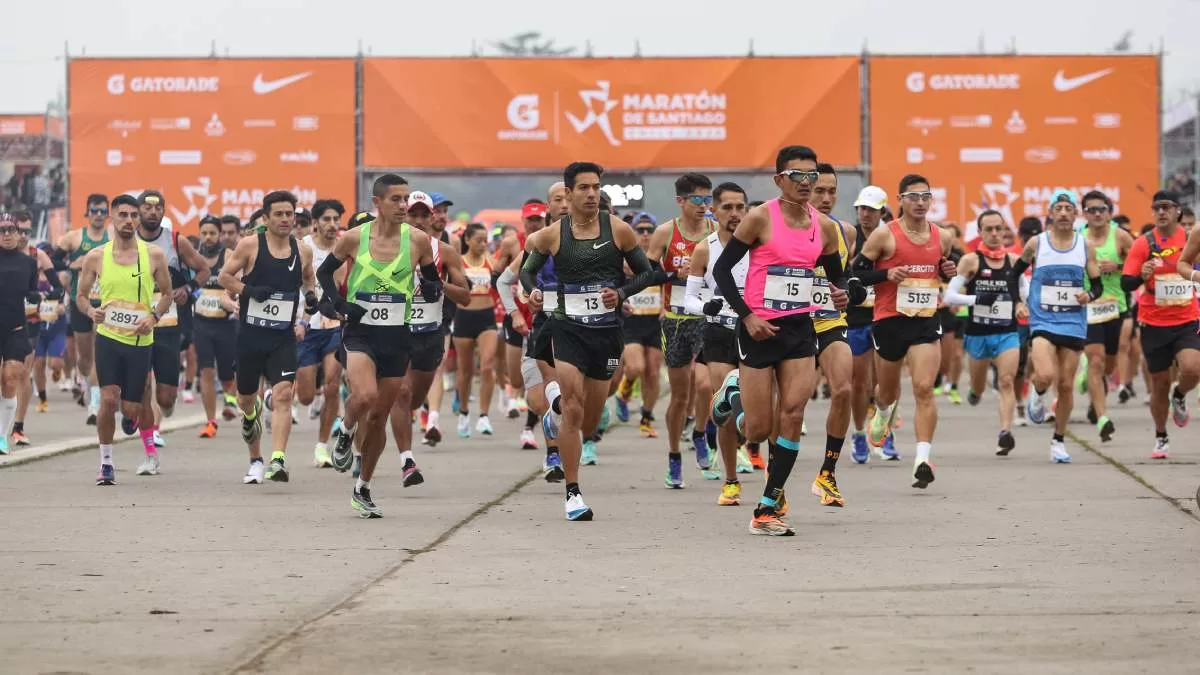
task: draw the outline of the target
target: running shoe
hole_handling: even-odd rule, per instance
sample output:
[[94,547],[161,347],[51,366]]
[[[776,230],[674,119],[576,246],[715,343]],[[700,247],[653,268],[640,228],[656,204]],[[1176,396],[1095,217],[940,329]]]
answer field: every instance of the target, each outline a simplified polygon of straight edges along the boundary
[[[259,440],[262,433],[262,411],[263,405],[262,400],[256,398],[255,405],[255,415],[253,419],[242,418],[242,437],[244,442],[249,445]],[[128,431],[126,433],[133,433]]]
[[331,464],[336,471],[343,473],[350,469],[353,463],[353,443],[357,428],[350,430],[345,429],[343,419],[338,419],[333,428],[334,442],[334,450],[331,456]]
[[1040,395],[1035,392],[1030,394],[1026,402],[1026,416],[1031,423],[1036,424],[1041,424],[1047,421],[1047,411],[1045,399],[1045,394]]
[[598,460],[596,452],[596,445],[594,441],[590,440],[585,440],[582,445],[581,459],[580,461],[582,465],[595,466]]
[[136,475],[143,476],[149,476],[158,475],[159,471],[159,458],[157,453],[146,454],[144,461],[137,467]]
[[749,526],[749,530],[752,535],[773,536],[794,536],[795,532],[782,518],[774,513],[765,512],[754,516]]
[[314,466],[317,468],[329,468],[333,467],[332,459],[325,443],[316,443],[314,450]]
[[455,391],[452,401],[452,412],[455,414],[459,414],[461,409],[461,405],[458,393],[459,392]]
[[996,454],[998,456],[1006,456],[1016,447],[1015,439],[1009,430],[1003,430],[999,432]]
[[685,418],[685,424],[681,433],[680,438],[680,443],[687,443],[689,440],[694,429],[695,419],[692,415]]
[[1151,454],[1151,459],[1168,459],[1170,450],[1168,437],[1156,437],[1155,447]]
[[668,470],[665,477],[664,482],[665,487],[669,489],[681,489],[685,487],[682,472],[682,465],[681,456],[677,455],[669,455],[668,460]]
[[195,397],[194,393],[187,389],[183,389],[181,396],[182,401],[186,404],[191,404],[195,402]]
[[420,408],[418,413],[419,427],[422,431],[428,429],[429,410],[424,406]]
[[524,396],[522,396],[515,399],[517,400],[518,410],[523,414],[527,413],[529,408],[528,402]]
[[115,470],[112,464],[102,464],[96,479],[96,486],[108,486],[115,485]]
[[[31,445],[29,438],[25,435],[23,431],[14,431],[12,434],[12,439],[15,446],[24,447]],[[0,454],[6,454],[8,451],[8,445],[6,441],[0,444]]]
[[802,421],[801,433],[802,437],[808,435],[807,424],[805,419],[804,421]]
[[606,433],[610,425],[611,419],[611,415],[606,402],[602,407],[600,417],[598,421],[597,432],[602,435]]
[[94,411],[87,416],[85,423],[88,426],[96,426],[97,422],[97,415]]
[[1018,401],[1015,405],[1015,424],[1019,427],[1028,427],[1025,410],[1026,406],[1022,402]]
[[779,497],[776,502],[775,513],[780,517],[786,516],[789,510],[789,504],[787,500],[785,491],[781,489]]
[[1115,426],[1111,420],[1106,416],[1102,416],[1095,423],[1097,427],[1101,441],[1103,442],[1107,442],[1112,440],[1113,433],[1115,432]]
[[567,495],[565,503],[565,511],[566,519],[572,521],[591,521],[594,516],[593,511],[588,507],[579,493],[576,493]]
[[622,423],[628,423],[630,415],[629,412],[628,400],[621,398],[619,395],[615,397],[616,413],[618,420]]
[[955,405],[961,405],[962,401],[961,396],[959,392],[956,388],[951,388],[948,393],[948,398],[951,403]]
[[1067,453],[1064,441],[1051,440],[1050,447],[1051,462],[1056,464],[1061,463],[1071,463],[1071,456]]
[[506,415],[508,419],[517,419],[521,413],[519,409],[518,403],[515,398],[509,398],[506,408]]
[[1170,399],[1171,405],[1172,419],[1177,427],[1186,427],[1189,421],[1189,412],[1185,396],[1180,396],[1177,385],[1172,387]]
[[1086,418],[1090,424],[1098,424],[1098,417],[1095,409],[1093,404],[1089,403],[1086,414]]
[[47,413],[49,410],[49,406],[48,401],[38,400],[36,407],[36,413]]
[[294,403],[290,408],[292,425],[298,425],[300,421],[298,412]]
[[230,397],[226,397],[222,411],[222,417],[227,421],[231,421],[239,416],[240,412],[236,402],[236,398]]
[[9,446],[8,439],[4,438],[0,438],[0,455],[5,455],[9,454],[10,450]]
[[894,434],[889,434],[886,439],[882,447],[876,449],[876,454],[882,459],[890,461],[898,461],[902,458],[899,452],[895,447]]
[[469,416],[463,414],[459,414],[457,425],[457,432],[460,438],[470,438],[471,434]]
[[354,460],[353,467],[351,471],[352,477],[356,479],[360,477],[362,470],[362,455],[355,455]]
[[243,484],[261,484],[264,479],[265,468],[263,461],[260,459],[250,463],[247,473],[243,478]]
[[153,444],[157,447],[161,448],[166,446],[165,440],[156,428],[152,433],[152,438]]
[[702,471],[708,471],[712,465],[710,454],[706,439],[703,435],[699,436],[693,436],[692,440],[692,444],[698,469]]
[[556,440],[560,429],[561,415],[555,412],[551,409],[544,414],[542,418],[542,426],[545,438],[549,441]]
[[735,471],[739,474],[752,474],[754,471],[754,467],[747,449],[744,444],[737,449]]
[[933,464],[927,461],[916,461],[914,464],[913,477],[914,481],[911,487],[924,489],[935,480]]
[[405,463],[403,471],[403,486],[405,488],[418,485],[424,482],[423,476],[416,464],[411,459]]
[[315,420],[319,418],[323,410],[324,400],[324,395],[320,393],[317,393],[308,408],[308,416],[310,420]]
[[289,482],[289,475],[285,465],[285,458],[281,455],[272,458],[265,475],[266,479],[276,482]]
[[652,421],[646,418],[643,418],[640,423],[639,428],[639,432],[643,438],[658,438],[658,434],[653,425]]
[[561,466],[561,459],[559,453],[550,453],[545,456],[542,467],[543,477],[546,482],[554,483],[561,482],[565,476]]
[[1047,408],[1044,423],[1054,423],[1056,420],[1057,402],[1058,402],[1056,397]]
[[713,422],[719,426],[723,425],[729,419],[733,412],[732,397],[735,392],[740,392],[740,372],[737,368],[728,373],[722,383],[714,393],[710,403],[710,412]]
[[264,405],[267,410],[272,412],[274,411],[273,404],[273,389],[268,387],[264,393],[262,400]]
[[490,436],[494,433],[489,419],[487,415],[481,415],[478,419],[476,425],[476,431],[477,431],[486,436]]
[[812,494],[818,497],[822,506],[844,507],[845,501],[837,485],[835,475],[831,472],[822,469],[815,478],[811,486]]
[[856,431],[853,435],[853,441],[852,458],[855,463],[860,464],[864,464],[868,462],[870,457],[870,451],[865,434]]
[[431,447],[435,447],[442,439],[442,434],[437,425],[430,425],[426,430],[424,436],[424,441]]
[[896,416],[898,408],[898,402],[893,404],[892,411],[888,418],[882,417],[878,408],[871,418],[868,427],[867,440],[870,445],[877,448],[881,447],[891,432]]
[[369,488],[365,487],[359,488],[356,487],[352,492],[352,507],[359,512],[360,518],[366,519],[383,518],[382,510],[372,501]]
[[538,445],[532,429],[523,429],[520,436],[521,447],[525,450],[538,450]]
[[202,438],[210,439],[216,436],[218,427],[215,421],[209,420],[198,436]]
[[717,501],[718,505],[723,506],[736,505],[740,505],[741,489],[741,484],[737,482],[730,483],[726,482],[723,486]]
[[981,401],[981,396],[973,391],[968,389],[967,401],[969,405],[973,407],[978,405]]
[[766,462],[760,450],[750,449],[748,446],[747,449],[752,466],[757,470],[762,471],[766,470]]

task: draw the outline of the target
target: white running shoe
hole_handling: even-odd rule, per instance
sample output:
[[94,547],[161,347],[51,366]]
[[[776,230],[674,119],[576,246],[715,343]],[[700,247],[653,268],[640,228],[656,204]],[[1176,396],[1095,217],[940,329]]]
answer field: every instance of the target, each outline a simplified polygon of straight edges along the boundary
[[291,417],[293,425],[298,425],[300,421],[298,411],[296,406],[294,403],[291,407]]
[[1061,441],[1052,440],[1050,446],[1051,462],[1056,464],[1059,463],[1071,463],[1071,457],[1066,450],[1065,443]]
[[159,471],[159,460],[157,452],[146,456],[144,460],[137,469],[136,474],[140,476],[147,476],[158,475]]
[[565,505],[566,519],[573,521],[591,521],[593,517],[593,512],[586,504],[583,499],[581,494],[576,493],[571,495],[566,498]]
[[465,414],[460,414],[457,425],[457,429],[458,435],[462,438],[469,438],[471,435],[469,416]]
[[476,431],[488,436],[493,435],[493,430],[487,415],[481,415],[478,419],[476,425]]
[[243,478],[243,484],[262,484],[264,480],[265,468],[263,460],[262,461],[251,462],[247,473]]
[[191,404],[194,403],[196,399],[194,393],[187,389],[183,389],[181,396],[182,401],[187,404]]
[[530,429],[523,429],[520,436],[521,447],[525,450],[536,450],[538,447],[533,431]]
[[310,420],[315,420],[319,418],[323,410],[324,400],[324,395],[321,393],[317,393],[314,397],[313,402],[309,405],[308,414]]
[[165,447],[166,445],[165,441],[158,429],[155,429],[152,436],[153,442],[156,447]]

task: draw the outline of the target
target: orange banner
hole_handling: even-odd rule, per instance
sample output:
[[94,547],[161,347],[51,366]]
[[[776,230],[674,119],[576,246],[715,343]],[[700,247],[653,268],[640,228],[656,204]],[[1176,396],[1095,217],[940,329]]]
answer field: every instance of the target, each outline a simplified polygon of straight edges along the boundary
[[1052,191],[1060,187],[1073,190],[1080,196],[1091,189],[1103,190],[1137,224],[1150,221],[1149,200],[1159,185],[1159,64],[1156,56],[985,56],[977,57],[871,57],[868,63],[870,110],[871,182],[888,191],[893,211],[897,206],[895,195],[901,176],[912,172],[926,176],[934,185],[935,203],[931,218],[967,224],[967,238],[973,238],[975,217],[985,208],[999,209],[1013,227],[1024,215],[1043,216]]
[[371,167],[463,169],[560,169],[574,160],[594,161],[612,170],[754,168],[772,167],[778,148],[790,144],[812,145],[821,160],[848,167],[860,162],[860,63],[857,57],[824,58],[587,59],[366,59],[364,66],[364,164]]
[[62,139],[64,130],[61,118],[45,115],[0,114],[0,136],[38,136],[49,133],[52,137]]
[[265,193],[279,188],[294,191],[302,205],[309,206],[318,198],[338,198],[351,208],[355,198],[355,63],[349,59],[212,59],[116,60],[84,59],[71,61],[69,73],[70,207],[78,220],[88,193],[137,193],[146,188],[161,189],[167,201],[166,215],[187,232],[194,232],[203,214],[234,214],[245,220],[258,208]]

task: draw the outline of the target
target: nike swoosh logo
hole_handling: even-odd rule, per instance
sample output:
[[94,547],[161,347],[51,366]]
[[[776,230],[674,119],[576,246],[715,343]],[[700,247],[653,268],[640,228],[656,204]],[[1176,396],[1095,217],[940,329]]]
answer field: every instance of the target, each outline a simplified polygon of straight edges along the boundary
[[747,354],[743,351],[740,341],[740,336],[737,336],[736,340],[738,352],[740,358],[743,362],[747,358]]
[[294,269],[296,259],[294,257],[290,262],[288,268],[289,271],[293,271]]
[[280,373],[281,376],[285,376],[294,375],[296,371],[284,371]]
[[593,244],[593,249],[599,249],[608,244],[612,242],[606,241],[599,244]]
[[843,330],[842,333],[842,337],[843,339],[847,339],[848,335],[848,331],[847,330]]
[[309,71],[278,79],[263,81],[261,73],[258,73],[253,83],[253,91],[257,94],[262,95],[267,94],[302,80],[310,76],[312,72]]
[[1115,71],[1114,67],[1101,70],[1075,77],[1067,78],[1062,70],[1057,71],[1054,80],[1054,88],[1060,92],[1064,92],[1072,90],[1104,77]]
[[936,332],[939,337],[943,334],[943,330],[941,325],[938,325]]

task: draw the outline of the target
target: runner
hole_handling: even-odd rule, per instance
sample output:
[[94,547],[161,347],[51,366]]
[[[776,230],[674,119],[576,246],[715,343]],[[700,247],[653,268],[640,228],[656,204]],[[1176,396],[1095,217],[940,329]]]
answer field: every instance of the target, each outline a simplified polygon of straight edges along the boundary
[[[386,421],[405,382],[412,346],[409,325],[416,270],[420,268],[421,292],[427,304],[442,294],[442,286],[432,254],[430,237],[405,222],[410,189],[406,180],[396,174],[385,174],[375,181],[372,192],[378,219],[343,234],[319,270],[319,279],[325,295],[345,321],[341,357],[349,384],[350,393],[332,457],[335,469],[343,472],[351,467],[352,447],[361,420],[365,428],[359,444],[363,463],[352,493],[351,506],[364,518],[382,518],[382,510],[371,500],[370,483],[386,442]],[[340,294],[333,277],[347,258],[354,261],[347,280],[345,297]]]
[[1130,234],[1111,224],[1112,202],[1103,192],[1093,190],[1084,195],[1081,202],[1087,223],[1086,233],[1088,248],[1094,251],[1099,265],[1104,293],[1099,299],[1087,305],[1086,312],[1088,325],[1085,352],[1087,360],[1087,389],[1090,400],[1087,419],[1096,425],[1102,442],[1110,441],[1116,427],[1107,415],[1107,402],[1108,380],[1116,371],[1122,347],[1127,348],[1132,325],[1128,320],[1127,294],[1121,287],[1122,265],[1134,241]]
[[859,285],[877,284],[872,339],[876,353],[877,405],[868,433],[868,444],[879,448],[892,431],[899,397],[902,366],[907,362],[915,404],[916,453],[913,472],[913,487],[923,489],[934,481],[933,464],[929,461],[938,417],[933,392],[934,381],[940,368],[942,327],[936,313],[939,296],[940,278],[948,278],[955,273],[954,263],[949,261],[951,238],[943,235],[940,228],[926,219],[933,197],[928,179],[910,173],[900,180],[901,216],[871,233],[855,261],[850,286],[856,297],[866,295]]
[[[154,286],[165,287],[171,283],[166,256],[159,248],[147,245],[135,236],[139,220],[139,202],[129,195],[119,195],[113,199],[111,206],[114,236],[112,241],[90,251],[82,258],[74,304],[79,311],[87,313],[96,326],[95,350],[98,380],[102,391],[100,411],[96,422],[100,454],[100,470],[96,480],[96,485],[114,485],[115,479],[112,446],[116,423],[115,416],[118,406],[127,420],[135,421],[142,410],[143,401],[150,397],[149,376],[155,325],[167,311],[171,301],[170,295],[161,295],[154,301]],[[157,451],[152,444],[146,448],[146,458],[137,470],[137,475],[157,475],[159,467]],[[98,306],[94,306],[91,290],[98,286]]]
[[[958,382],[961,377],[963,348],[962,337],[959,330],[959,316],[964,315],[968,308],[955,306],[945,300],[946,282],[941,282],[942,295],[937,313],[942,329],[940,342],[941,352],[941,365],[935,384],[935,396],[940,393],[946,396],[953,405],[961,405],[962,400],[958,390]],[[955,223],[945,223],[940,226],[943,234],[949,239],[952,259],[957,260],[962,256],[961,239],[961,231]]]
[[972,407],[979,404],[992,366],[996,369],[999,394],[999,414],[1000,426],[996,454],[1005,457],[1016,447],[1011,428],[1015,405],[1014,382],[1018,366],[1021,342],[1016,319],[1029,313],[1021,298],[1028,295],[1027,277],[1012,278],[1012,268],[1018,258],[1003,245],[1005,231],[1012,232],[1000,212],[988,208],[978,216],[976,224],[981,237],[981,243],[975,252],[964,257],[959,262],[957,275],[950,283],[945,295],[947,304],[968,306],[969,310],[964,342],[969,361],[969,381],[967,401]]
[[[681,214],[658,227],[651,239],[647,259],[660,264],[671,280],[663,285],[662,303],[664,314],[660,320],[662,335],[662,352],[668,371],[670,394],[666,415],[668,454],[668,466],[664,483],[668,488],[681,489],[685,486],[682,471],[681,438],[695,392],[694,362],[702,350],[705,322],[697,315],[688,315],[684,302],[690,259],[696,245],[714,231],[713,222],[705,217],[713,202],[711,181],[701,174],[686,173],[675,181],[676,200]],[[693,431],[693,446],[697,467],[702,471],[710,470],[711,462],[702,424],[696,424],[697,431]]]
[[[70,292],[71,299],[77,295],[78,277],[82,264],[81,260],[88,252],[109,242],[109,230],[107,226],[109,214],[109,200],[104,194],[90,194],[86,201],[88,220],[86,227],[62,235],[57,242],[54,256],[58,261],[69,260],[72,278]],[[87,405],[87,425],[94,425],[100,405],[101,393],[94,370],[94,342],[93,325],[87,312],[76,308],[72,302],[68,312],[68,331],[73,335],[74,359],[78,377],[74,379],[79,392],[88,392]],[[98,299],[96,289],[92,289],[93,300]],[[82,406],[84,400],[81,395],[76,399]]]
[[[428,397],[429,412],[422,443],[435,447],[443,438],[439,425],[440,415],[444,394],[447,389],[454,390],[457,398],[456,384],[457,358],[451,335],[451,327],[457,312],[457,304],[447,296],[443,298],[441,330],[444,344],[442,351],[445,357],[431,385]],[[434,205],[434,213],[431,225],[430,236],[451,246],[459,256],[461,270],[461,242],[458,237],[446,231],[448,219],[448,208],[454,204],[441,193],[433,192],[428,194]],[[455,399],[454,412],[458,413]]]
[[[818,308],[813,296],[815,267],[823,266],[835,308],[844,308],[848,297],[841,288],[842,268],[839,256],[840,224],[818,212],[810,200],[819,176],[816,152],[805,146],[786,146],[777,153],[775,183],[782,195],[748,212],[714,264],[713,277],[723,297],[741,319],[735,343],[741,367],[729,375],[713,398],[713,418],[718,425],[731,417],[747,440],[761,441],[776,433],[771,441],[766,485],[748,528],[753,535],[792,536],[794,532],[781,517],[786,514],[785,485],[798,456],[804,413],[816,383],[815,358],[819,346],[811,314]],[[744,298],[739,291],[732,270],[744,258],[748,259]]]
[[[1103,289],[1095,252],[1074,228],[1076,213],[1076,198],[1073,193],[1059,189],[1052,196],[1049,210],[1052,221],[1047,231],[1027,243],[1012,272],[1017,279],[1031,263],[1033,269],[1029,297],[1033,393],[1026,404],[1028,419],[1035,424],[1042,424],[1047,418],[1047,393],[1052,384],[1057,384],[1057,401],[1054,433],[1050,447],[1052,463],[1068,463],[1072,460],[1065,447],[1064,436],[1072,407],[1075,375],[1087,335],[1087,315],[1084,306],[1102,295]],[[1084,290],[1085,279],[1090,290]]]
[[195,295],[194,314],[194,341],[199,371],[201,399],[205,412],[207,423],[199,434],[200,438],[215,438],[218,429],[216,380],[220,381],[223,394],[222,417],[227,421],[235,419],[238,411],[235,383],[235,361],[237,350],[237,321],[238,305],[220,285],[219,274],[232,250],[225,247],[224,242],[229,240],[212,220],[205,220],[200,227],[200,254],[209,266],[210,276]]
[[[296,394],[301,405],[310,406],[318,395],[318,370],[324,379],[321,395],[317,440],[314,450],[313,464],[318,468],[333,467],[327,444],[339,411],[341,378],[341,367],[337,355],[342,335],[340,322],[318,313],[311,316],[303,340],[299,342],[297,355]],[[318,269],[335,245],[341,232],[340,221],[346,210],[340,201],[321,199],[314,204],[312,214],[316,222],[311,233],[301,239],[311,252],[314,269]],[[339,286],[345,281],[346,273],[342,272],[334,277]],[[324,294],[319,287],[316,292],[319,301]]]
[[[560,294],[548,325],[552,340],[557,381],[545,387],[550,409],[542,419],[547,441],[559,440],[566,483],[565,513],[568,520],[591,520],[594,514],[581,497],[578,475],[583,436],[595,434],[608,394],[608,384],[619,363],[623,344],[617,312],[624,299],[651,284],[653,274],[631,228],[618,218],[600,212],[601,178],[604,169],[591,162],[574,162],[564,169],[564,184],[568,192],[569,210],[556,227],[547,227],[526,242],[530,253],[520,273],[521,286],[529,294],[532,309],[542,307],[543,293],[535,279],[549,258],[553,260]],[[623,262],[628,262],[635,276],[625,287],[615,288],[623,275]]]
[[[316,305],[311,251],[292,238],[296,197],[288,191],[271,191],[263,199],[267,231],[243,238],[226,258],[217,283],[239,298],[237,348],[236,352],[238,404],[243,413],[242,437],[247,445],[250,458],[249,468],[243,479],[243,484],[261,484],[265,478],[277,482],[288,482],[286,451],[292,425],[291,406],[297,363],[297,342],[303,339],[306,327],[298,312],[299,290],[304,290],[305,314],[314,314]],[[265,469],[260,449],[263,402],[258,395],[260,380],[265,378],[273,397],[272,449],[270,467]]]
[[458,436],[468,439],[471,435],[469,404],[475,369],[475,357],[478,350],[480,381],[479,399],[480,407],[476,430],[488,437],[494,433],[487,416],[495,387],[494,364],[498,340],[497,325],[492,301],[493,269],[491,261],[488,257],[485,226],[472,222],[463,232],[461,249],[464,268],[470,291],[470,302],[459,305],[452,331],[453,341],[457,357],[457,391],[459,403]]
[[[640,382],[641,394],[641,404],[639,430],[643,437],[657,438],[658,434],[653,425],[654,417],[653,410],[657,402],[660,390],[660,373],[663,361],[661,336],[662,290],[659,286],[651,286],[627,299],[623,327],[625,345],[622,358],[623,376],[616,397],[617,417],[622,422],[627,422],[629,418],[628,403],[632,395],[635,383]],[[640,247],[648,253],[657,222],[653,215],[643,212],[632,217],[632,226],[637,234]]]
[[40,399],[38,409],[43,412],[47,411],[45,366],[48,352],[57,363],[56,372],[61,373],[66,330],[65,307],[62,301],[64,290],[58,273],[46,251],[28,244],[34,228],[31,212],[20,210],[11,213],[17,227],[18,239],[17,248],[36,261],[38,273],[38,290],[44,298],[38,303],[25,302],[25,331],[31,350],[25,359],[25,372],[33,375],[20,378],[18,382],[18,397],[16,415],[11,428],[11,441],[17,446],[28,446],[30,442],[24,431],[24,422],[35,385]]

